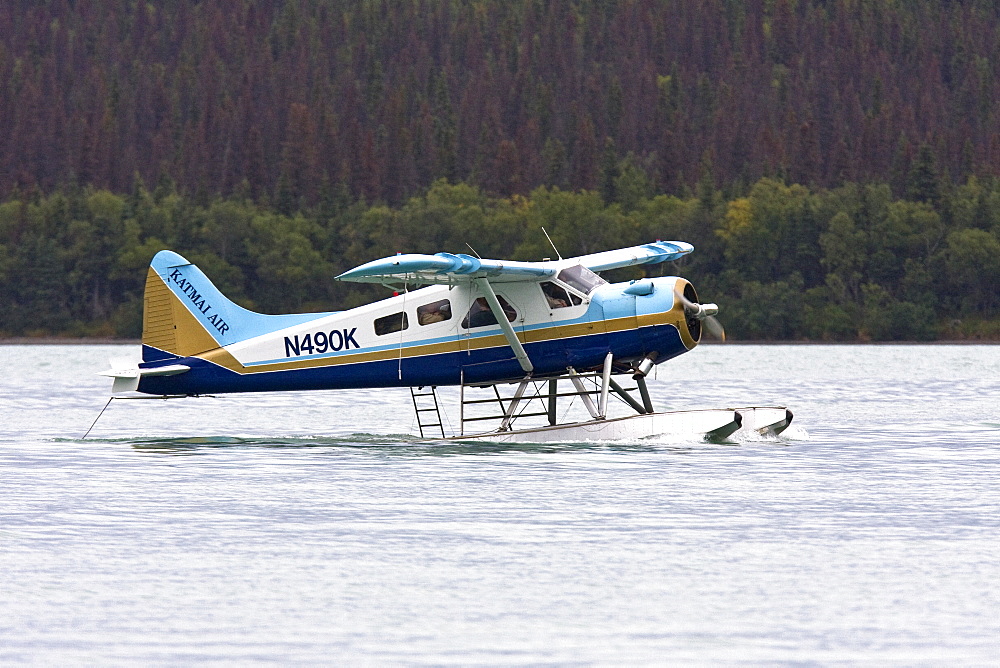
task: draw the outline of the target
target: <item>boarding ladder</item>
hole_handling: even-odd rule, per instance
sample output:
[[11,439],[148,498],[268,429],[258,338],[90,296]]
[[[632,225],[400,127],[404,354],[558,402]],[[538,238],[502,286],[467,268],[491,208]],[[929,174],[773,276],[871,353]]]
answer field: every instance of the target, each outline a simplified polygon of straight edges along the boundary
[[430,386],[428,391],[422,386],[418,388],[410,387],[411,394],[421,438],[427,438],[426,430],[437,428],[440,432],[441,438],[445,438],[445,434],[437,397],[435,386]]

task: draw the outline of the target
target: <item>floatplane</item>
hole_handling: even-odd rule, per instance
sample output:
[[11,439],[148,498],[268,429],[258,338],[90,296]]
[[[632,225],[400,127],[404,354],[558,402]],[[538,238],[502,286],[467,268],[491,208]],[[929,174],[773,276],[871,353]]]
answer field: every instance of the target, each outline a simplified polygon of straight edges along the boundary
[[[395,291],[392,297],[345,311],[272,315],[254,313],[227,299],[197,267],[175,252],[163,250],[152,259],[145,284],[141,359],[112,359],[112,398],[141,395],[152,398],[192,397],[228,393],[400,387],[409,389],[421,438],[515,442],[582,441],[693,434],[724,440],[741,429],[776,434],[787,428],[793,416],[785,407],[754,407],[656,412],[645,380],[652,368],[697,347],[705,330],[725,338],[713,304],[700,302],[692,283],[675,275],[609,284],[599,272],[625,267],[669,263],[693,251],[693,245],[676,241],[659,242],[565,259],[524,262],[493,260],[462,254],[400,254],[366,263],[337,276],[337,280],[380,284]],[[460,416],[456,433],[446,433],[437,388],[459,386]],[[560,424],[558,404],[579,399],[590,418]],[[608,410],[613,400],[628,408],[629,415],[613,417]]]

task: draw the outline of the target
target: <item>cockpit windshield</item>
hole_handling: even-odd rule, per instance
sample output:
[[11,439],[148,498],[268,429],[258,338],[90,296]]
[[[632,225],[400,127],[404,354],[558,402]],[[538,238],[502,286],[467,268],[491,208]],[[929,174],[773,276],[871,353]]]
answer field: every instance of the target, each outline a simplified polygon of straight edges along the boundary
[[557,278],[571,287],[585,294],[588,294],[600,285],[608,283],[594,272],[581,265],[576,265],[562,270],[557,276]]

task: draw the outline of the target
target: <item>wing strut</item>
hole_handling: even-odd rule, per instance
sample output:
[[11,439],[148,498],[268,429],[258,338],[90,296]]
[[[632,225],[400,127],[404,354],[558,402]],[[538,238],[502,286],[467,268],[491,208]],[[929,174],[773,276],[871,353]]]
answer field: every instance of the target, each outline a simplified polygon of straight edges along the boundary
[[501,328],[521,367],[527,374],[531,374],[533,370],[533,365],[530,360],[501,306],[492,287],[486,278],[474,278],[473,283],[479,287],[487,301],[493,314]]

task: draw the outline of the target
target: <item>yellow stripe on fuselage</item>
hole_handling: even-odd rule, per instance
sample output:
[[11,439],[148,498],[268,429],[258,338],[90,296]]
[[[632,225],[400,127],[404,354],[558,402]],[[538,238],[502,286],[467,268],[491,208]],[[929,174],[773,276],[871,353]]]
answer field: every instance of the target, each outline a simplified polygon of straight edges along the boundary
[[[184,348],[190,350],[201,348],[197,353],[187,353],[238,374],[250,374],[275,372],[426,356],[509,346],[502,333],[474,338],[463,337],[457,334],[453,340],[429,344],[411,344],[400,348],[328,356],[319,358],[293,360],[245,366],[227,350],[216,345],[213,349],[205,350],[209,341],[215,341],[208,332],[187,310],[174,294],[170,293],[175,320],[184,322],[178,333],[183,333]],[[632,329],[662,325],[674,325],[678,330],[685,346],[690,349],[697,345],[684,326],[685,316],[682,305],[677,303],[668,311],[629,317],[552,326],[517,332],[519,340],[524,344],[528,344],[600,334],[610,334]]]
[[[429,344],[419,344],[393,349],[337,355],[311,359],[286,361],[250,366],[245,366],[223,347],[196,356],[238,374],[251,374],[315,368],[319,367],[382,361],[403,358],[409,358],[499,347],[507,347],[508,343],[501,333],[470,339],[457,336],[454,340]],[[525,344],[623,331],[635,328],[636,318],[625,317],[612,320],[551,326],[518,333],[518,338]],[[671,311],[642,316],[640,327],[673,324],[680,330],[684,339],[691,339],[677,321],[678,313],[683,323],[683,309],[672,309]]]

